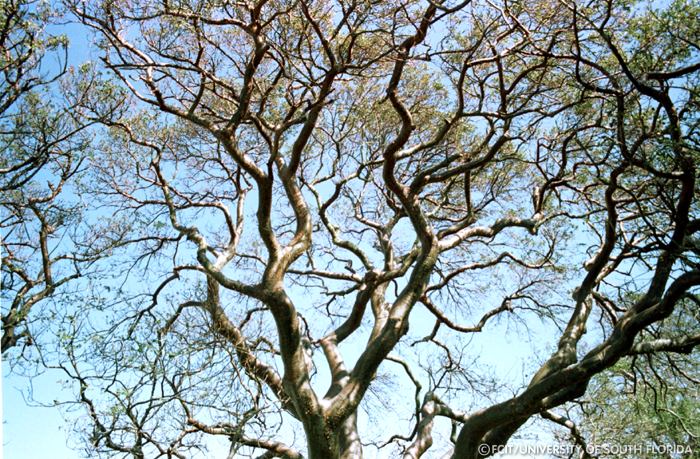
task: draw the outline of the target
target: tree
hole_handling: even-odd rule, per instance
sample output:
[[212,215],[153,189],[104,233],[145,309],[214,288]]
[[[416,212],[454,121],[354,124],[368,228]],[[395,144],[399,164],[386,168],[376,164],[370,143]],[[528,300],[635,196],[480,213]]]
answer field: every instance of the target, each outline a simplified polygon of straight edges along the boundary
[[[700,343],[696,322],[686,319],[697,306],[698,266],[698,34],[698,4],[676,1],[660,12],[632,2],[562,2],[284,1],[232,2],[207,0],[147,2],[112,0],[68,3],[74,15],[95,33],[103,65],[133,98],[128,114],[103,118],[110,131],[88,169],[95,207],[130,220],[128,240],[141,242],[109,260],[113,279],[88,287],[56,329],[60,353],[48,362],[76,382],[76,401],[85,408],[92,430],[83,434],[92,451],[135,457],[179,457],[207,445],[206,436],[230,439],[230,456],[337,458],[361,457],[363,448],[388,448],[408,459],[444,452],[458,458],[484,457],[506,443],[534,416],[583,397],[591,379],[631,354],[687,351]],[[511,319],[527,330],[539,317],[549,323],[551,353],[510,396],[496,390],[470,362],[470,337]],[[405,425],[375,433],[362,430],[361,416],[372,415],[373,391],[379,391]],[[303,427],[303,441],[295,440],[293,426]],[[663,327],[672,319],[685,327]]]
[[[677,347],[670,353],[656,353],[652,348],[640,346],[632,349],[629,355],[610,368],[593,378],[585,396],[580,399],[557,410],[544,412],[542,416],[561,428],[555,433],[559,438],[568,437],[578,448],[580,457],[684,457],[691,451],[697,451],[700,434],[700,419],[697,415],[699,382],[697,357],[693,345],[685,347]],[[686,300],[676,306],[687,310],[662,323],[664,329],[654,331],[663,335],[676,333],[689,327],[687,320],[697,320],[697,312]],[[637,448],[619,448],[613,450],[612,445],[626,445]]]
[[[587,449],[591,457],[595,452],[606,453],[603,445],[608,445],[608,453],[604,456],[619,457],[666,457],[687,456],[688,451],[697,451],[700,432],[700,424],[697,416],[698,404],[697,363],[694,359],[649,360],[647,355],[628,363],[621,362],[611,369],[594,378],[586,397],[568,410],[568,418],[552,413],[544,414],[558,423],[564,421],[575,441],[579,442],[582,451]],[[620,454],[614,454],[611,445],[639,445],[636,450],[618,449]],[[570,418],[578,419],[575,428]]]
[[[19,344],[32,345],[36,338],[32,324],[39,321],[38,306],[53,300],[78,278],[87,274],[92,263],[120,240],[104,241],[104,236],[86,230],[82,222],[82,206],[78,186],[96,122],[114,115],[120,107],[103,87],[101,97],[91,97],[98,82],[88,66],[77,70],[68,66],[68,38],[64,35],[51,33],[46,30],[60,21],[61,15],[58,9],[38,1],[12,0],[0,2],[0,70],[3,76],[0,89],[0,183],[2,218],[0,225],[2,229],[2,353],[9,358],[7,351]],[[100,115],[91,119],[77,115],[78,106],[99,106]]]
[[64,271],[63,265],[69,265],[76,259],[65,253],[55,254],[53,241],[65,231],[75,209],[60,202],[59,196],[68,182],[79,170],[81,161],[75,153],[83,148],[84,140],[79,135],[83,127],[53,103],[50,90],[66,72],[67,43],[65,37],[50,35],[43,30],[55,13],[36,2],[8,1],[0,4],[0,49],[2,53],[0,64],[3,76],[0,92],[0,147],[3,153],[0,163],[0,190],[2,194],[2,287],[3,291],[2,353],[22,342],[31,345],[33,340],[28,324],[31,320],[30,311],[36,304],[46,300],[59,288],[79,276],[77,270]]

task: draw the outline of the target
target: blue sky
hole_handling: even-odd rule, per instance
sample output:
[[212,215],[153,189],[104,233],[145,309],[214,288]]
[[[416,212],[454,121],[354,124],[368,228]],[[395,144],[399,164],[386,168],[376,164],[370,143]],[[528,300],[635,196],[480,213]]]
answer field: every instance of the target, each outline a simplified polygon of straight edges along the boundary
[[[62,414],[56,408],[36,406],[24,398],[28,395],[27,386],[27,379],[9,374],[6,362],[3,362],[3,379],[2,383],[3,401],[3,437],[2,442],[4,459],[44,459],[48,457],[56,459],[72,459],[81,457],[77,452],[68,448],[66,435],[65,420]],[[57,382],[57,375],[45,374],[33,380],[32,391],[37,399],[49,399],[61,396],[60,386]]]

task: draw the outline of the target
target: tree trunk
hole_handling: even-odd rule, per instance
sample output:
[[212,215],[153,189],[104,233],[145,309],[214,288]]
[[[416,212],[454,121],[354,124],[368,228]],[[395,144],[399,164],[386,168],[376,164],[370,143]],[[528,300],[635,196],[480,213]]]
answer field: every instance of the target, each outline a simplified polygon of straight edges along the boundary
[[357,429],[357,415],[354,411],[342,424],[337,433],[340,450],[339,459],[358,459],[362,458],[362,447],[359,435]]
[[362,459],[362,447],[358,433],[356,421],[357,417],[356,413],[352,413],[338,428],[330,428],[326,422],[305,422],[305,430],[307,438],[308,456],[309,459]]

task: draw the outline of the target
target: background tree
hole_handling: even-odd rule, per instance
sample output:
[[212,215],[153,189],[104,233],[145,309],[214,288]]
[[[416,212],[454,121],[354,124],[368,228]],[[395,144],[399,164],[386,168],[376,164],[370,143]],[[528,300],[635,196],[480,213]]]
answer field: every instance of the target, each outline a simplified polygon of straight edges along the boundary
[[[594,379],[586,398],[580,401],[576,409],[572,408],[567,414],[569,423],[573,419],[577,419],[576,428],[585,445],[598,445],[600,453],[605,452],[600,445],[640,445],[639,451],[633,454],[628,450],[619,454],[605,454],[614,457],[673,457],[672,451],[683,457],[689,451],[697,451],[700,428],[698,416],[698,385],[696,360],[674,358],[648,364],[637,361],[631,366],[619,364]],[[595,453],[595,448],[588,447],[591,453]],[[563,419],[555,415],[555,422]]]
[[[90,451],[136,457],[181,457],[208,446],[207,437],[223,437],[230,442],[229,456],[348,458],[384,448],[408,458],[445,453],[458,458],[480,457],[507,443],[533,416],[582,398],[591,379],[630,354],[687,351],[700,343],[694,312],[698,283],[697,133],[698,15],[686,15],[698,5],[673,1],[662,13],[632,3],[543,1],[533,2],[192,1],[69,3],[74,14],[96,33],[103,65],[135,100],[129,113],[103,119],[111,131],[88,168],[94,207],[129,220],[130,249],[109,260],[113,280],[91,285],[56,327],[60,354],[51,364],[76,381],[76,401],[85,407],[92,430],[83,432]],[[504,322],[539,334],[548,354],[521,383],[494,384],[473,361],[479,352],[469,341]],[[398,429],[369,428],[381,402],[395,413]],[[685,327],[663,326],[674,320]]]
[[[97,120],[110,117],[120,106],[104,87],[99,95],[96,91],[96,82],[89,66],[78,69],[68,68],[68,37],[47,31],[61,22],[61,13],[43,2],[27,1],[6,1],[0,3],[0,70],[3,76],[0,87],[0,193],[2,240],[2,353],[19,344],[30,345],[37,339],[33,335],[41,329],[38,319],[51,315],[46,308],[40,315],[36,305],[52,300],[71,283],[88,272],[90,266],[106,248],[118,240],[105,241],[110,235],[89,232],[81,221],[85,206],[79,194],[79,182],[94,132],[93,126]],[[99,106],[99,115],[93,119],[78,116],[78,106]]]
[[[648,347],[640,346],[632,349],[629,356],[621,360],[612,367],[593,378],[585,396],[559,409],[542,413],[542,417],[554,423],[558,428],[555,435],[563,441],[571,441],[579,447],[579,457],[630,457],[641,458],[686,456],[689,451],[697,451],[700,434],[700,419],[698,415],[698,396],[699,385],[697,357],[693,345],[684,346],[673,346],[671,352],[659,353]],[[675,334],[694,326],[688,320],[697,322],[697,310],[685,301],[678,306],[686,311],[664,322],[662,335]],[[629,448],[618,448],[616,453],[610,446],[637,446],[636,450]]]
[[63,253],[57,256],[53,251],[54,242],[66,229],[65,223],[70,224],[72,209],[61,204],[58,197],[66,184],[80,168],[80,161],[75,154],[85,141],[77,137],[81,129],[66,113],[56,109],[50,90],[66,72],[66,37],[50,35],[43,30],[55,13],[38,2],[8,1],[0,5],[0,40],[2,79],[0,90],[0,147],[3,153],[0,163],[2,202],[2,282],[3,288],[2,353],[21,342],[32,344],[31,332],[26,325],[30,320],[29,313],[33,306],[50,296],[57,288],[78,276],[74,270],[60,270],[64,265],[71,265],[71,257]]

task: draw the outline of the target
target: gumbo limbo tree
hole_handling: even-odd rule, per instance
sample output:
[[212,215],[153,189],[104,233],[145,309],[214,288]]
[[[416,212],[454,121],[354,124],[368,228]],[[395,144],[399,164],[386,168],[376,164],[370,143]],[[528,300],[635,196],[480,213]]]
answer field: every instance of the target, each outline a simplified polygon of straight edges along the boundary
[[[560,424],[582,445],[585,437],[563,410],[582,398],[595,375],[632,358],[636,365],[693,351],[700,342],[697,288],[700,283],[700,215],[697,201],[700,11],[696,2],[672,1],[659,8],[627,1],[307,1],[71,1],[65,6],[93,37],[100,83],[74,112],[84,121],[102,123],[79,183],[88,200],[85,218],[118,226],[120,239],[99,261],[101,275],[81,280],[81,289],[65,296],[48,326],[55,334],[33,349],[45,365],[60,369],[73,384],[85,417],[80,432],[89,453],[139,458],[201,455],[214,438],[226,439],[229,457],[358,458],[363,456],[476,458],[489,455],[538,417]],[[521,381],[499,380],[478,362],[492,350],[500,358],[533,345]],[[124,112],[103,113],[94,99],[128,107]]]
[[[44,327],[39,319],[48,311],[41,306],[54,300],[79,278],[89,272],[91,266],[114,241],[123,241],[122,236],[105,240],[105,233],[82,231],[82,207],[73,190],[84,166],[90,141],[88,131],[100,118],[109,117],[116,113],[118,105],[109,106],[93,94],[94,77],[84,71],[78,76],[67,64],[67,37],[47,30],[61,17],[56,10],[39,1],[13,0],[0,2],[0,174],[0,248],[2,259],[2,329],[1,348],[3,353],[14,347],[25,347],[33,343],[35,334]],[[88,106],[100,107],[100,114],[90,119],[77,116],[78,107],[89,102]]]

